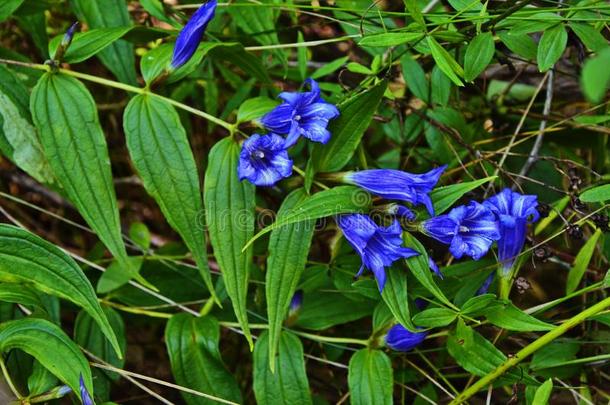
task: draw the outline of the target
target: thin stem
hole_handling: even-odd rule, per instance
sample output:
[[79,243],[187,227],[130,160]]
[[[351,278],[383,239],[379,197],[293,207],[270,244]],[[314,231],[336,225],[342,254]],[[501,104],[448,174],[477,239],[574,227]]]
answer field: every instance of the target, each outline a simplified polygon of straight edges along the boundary
[[16,388],[12,380],[4,362],[4,359],[0,358],[0,367],[4,376],[5,379],[10,389],[14,395],[19,400],[23,398],[22,396]]
[[474,384],[457,396],[449,405],[455,405],[463,403],[478,392],[486,387],[510,369],[518,364],[526,358],[579,324],[610,306],[610,297],[609,297],[586,309],[555,328],[528,345],[512,357],[508,359],[494,370],[480,379]]

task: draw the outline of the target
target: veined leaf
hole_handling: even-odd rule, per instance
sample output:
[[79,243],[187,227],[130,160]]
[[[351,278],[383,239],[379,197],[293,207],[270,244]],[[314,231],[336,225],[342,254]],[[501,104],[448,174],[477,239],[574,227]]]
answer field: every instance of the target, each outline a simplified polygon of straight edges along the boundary
[[[268,250],[269,254],[267,262],[266,282],[265,286],[269,329],[268,349],[270,369],[274,371],[276,353],[280,339],[280,334],[282,327],[282,323],[290,304],[305,266],[313,234],[315,222],[311,220],[307,220],[280,227],[275,229],[271,234]],[[309,197],[303,188],[294,191],[286,197],[277,215],[281,216]]]
[[190,250],[210,293],[215,297],[214,287],[208,265],[204,227],[200,220],[203,209],[202,194],[196,164],[185,131],[173,106],[161,99],[145,95],[138,95],[130,101],[125,111],[123,122],[129,153],[148,193],[156,200],[169,223],[180,235]]
[[411,320],[409,306],[407,287],[407,270],[400,266],[393,266],[386,270],[386,283],[384,289],[381,294],[383,300],[398,322],[406,328],[414,332],[416,329]]
[[415,22],[420,26],[422,30],[426,31],[427,29],[424,17],[422,12],[417,1],[415,0],[403,0],[405,5],[406,9]]
[[465,194],[474,189],[496,178],[496,176],[492,176],[482,179],[439,187],[435,188],[430,194],[432,200],[436,215],[440,215],[448,209]]
[[302,328],[316,330],[324,330],[336,325],[342,324],[356,320],[372,314],[376,301],[365,299],[355,301],[340,294],[329,292],[318,292],[310,293],[305,292],[303,299],[303,304],[298,314],[296,325]]
[[339,186],[328,190],[324,190],[313,195],[301,201],[290,210],[277,217],[275,222],[260,231],[244,245],[242,251],[244,251],[257,239],[261,236],[279,227],[303,221],[318,219],[333,215],[358,212],[362,212],[368,208],[371,202],[370,195],[364,191],[354,186]]
[[430,328],[447,326],[455,320],[458,314],[454,311],[450,309],[446,308],[440,308],[432,308],[426,309],[420,312],[413,317],[413,322],[418,326]]
[[188,314],[182,313],[173,316],[167,324],[165,331],[165,339],[174,377],[177,383],[184,386],[209,395],[209,397],[203,397],[183,392],[181,393],[187,405],[199,405],[218,404],[213,398],[220,398],[231,403],[241,403],[241,396],[239,388],[234,378],[224,365],[218,347],[220,334],[218,321],[212,317],[205,317],[195,318]]
[[95,102],[83,84],[74,78],[61,74],[46,73],[39,80],[33,90],[31,98],[31,110],[34,122],[38,129],[45,154],[56,178],[85,220],[115,257],[131,275],[140,281],[146,283],[131,266],[122,240],[119,215],[106,142],[98,118]]
[[511,51],[520,56],[527,59],[535,59],[537,52],[537,44],[533,40],[528,34],[515,34],[509,31],[503,31],[498,33],[498,35],[503,44],[507,46]]
[[358,95],[339,107],[340,111],[340,116],[330,122],[329,129],[332,138],[326,145],[316,144],[313,149],[311,161],[315,172],[332,172],[340,170],[348,163],[361,140],[364,133],[368,127],[387,87],[387,82],[383,81]]
[[544,31],[538,45],[537,56],[537,61],[539,69],[542,73],[548,70],[559,60],[564,51],[567,43],[568,36],[564,24],[558,24]]
[[[132,25],[125,0],[70,0],[70,3],[80,20],[84,20],[92,29],[104,28],[127,27]],[[118,40],[101,51],[98,56],[104,65],[122,82],[137,85],[137,81],[135,67],[135,59],[133,45],[125,40]]]
[[247,181],[239,182],[237,171],[240,149],[238,144],[230,138],[225,138],[217,143],[209,152],[208,165],[205,176],[204,195],[207,221],[211,243],[223,277],[227,292],[230,298],[237,318],[252,350],[253,344],[248,324],[246,304],[249,276],[252,259],[252,249],[242,249],[254,234],[255,218],[255,187]]
[[610,184],[606,184],[604,185],[598,186],[588,189],[582,193],[579,197],[582,202],[591,203],[595,202],[599,202],[610,201]]
[[410,42],[414,42],[424,37],[424,33],[420,32],[389,32],[378,34],[368,35],[358,42],[358,46],[381,47],[387,47],[396,46]]
[[469,43],[465,53],[464,64],[464,79],[469,82],[474,80],[478,75],[484,71],[491,61],[494,55],[495,47],[493,36],[490,32],[485,32],[480,34],[479,34]]
[[60,380],[68,385],[75,392],[80,392],[79,385],[79,379],[82,375],[89,392],[93,395],[92,377],[88,362],[76,344],[70,340],[60,328],[47,320],[32,318],[26,318],[18,320],[6,322],[0,325],[0,351],[4,353],[14,349],[19,349],[31,355]]
[[358,351],[353,355],[349,362],[348,379],[351,401],[351,405],[389,404],[393,403],[392,397],[393,385],[393,372],[391,362],[387,355],[381,351],[366,348]]
[[536,318],[522,311],[511,303],[506,303],[498,302],[490,305],[489,304],[486,310],[480,311],[480,313],[486,316],[490,323],[505,329],[515,331],[522,331],[526,332],[531,331],[547,331],[553,329],[553,325],[539,320]]
[[[103,28],[95,29],[81,33],[76,33],[70,45],[63,58],[63,60],[69,63],[76,63],[81,62],[89,58],[102,51],[129,32],[134,27],[117,27],[115,28]],[[49,54],[54,56],[64,35],[58,35],[49,42]]]
[[268,363],[270,353],[269,336],[267,332],[263,332],[256,341],[254,353],[253,387],[257,403],[262,404],[307,405],[312,403],[310,391],[305,368],[303,348],[299,338],[288,332],[282,332],[278,341],[279,345],[277,355],[272,357],[275,373],[270,370]]
[[255,120],[260,118],[268,112],[278,105],[278,101],[271,99],[267,97],[256,97],[247,100],[240,105],[237,114],[237,123],[240,123]]
[[440,70],[453,82],[458,86],[464,86],[460,78],[464,76],[464,71],[451,54],[440,45],[433,36],[428,36],[427,41],[431,51],[432,56]]
[[576,290],[593,256],[597,242],[602,233],[601,229],[598,228],[592,236],[587,240],[578,253],[574,261],[573,265],[568,274],[566,285],[566,294],[570,294]]
[[61,250],[52,244],[27,231],[8,225],[0,225],[0,280],[9,283],[30,283],[38,289],[46,293],[51,294],[70,301],[81,307],[97,322],[104,334],[112,344],[116,352],[120,355],[120,347],[116,337],[103,311],[98,302],[93,288],[78,265],[67,255]]
[[406,54],[401,59],[402,70],[404,79],[408,87],[414,95],[426,103],[429,102],[430,94],[429,84],[424,71],[420,64],[413,59],[412,55]]

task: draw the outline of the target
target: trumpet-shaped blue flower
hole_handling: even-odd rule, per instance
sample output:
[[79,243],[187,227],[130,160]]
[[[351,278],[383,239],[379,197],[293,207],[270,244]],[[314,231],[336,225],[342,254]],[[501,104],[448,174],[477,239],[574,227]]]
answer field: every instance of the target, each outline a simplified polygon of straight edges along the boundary
[[81,374],[79,379],[80,391],[81,398],[83,405],[94,405],[94,403],[85,385],[84,380],[82,374]]
[[254,134],[243,143],[239,159],[238,174],[240,180],[246,179],[257,186],[271,186],[281,179],[291,175],[293,163],[289,157],[285,146],[285,142],[284,138],[276,134],[270,134],[264,135]]
[[193,15],[178,35],[175,45],[172,60],[170,65],[174,70],[188,62],[195,52],[201,40],[207,26],[214,16],[217,4],[217,0],[211,0],[202,5]]
[[385,339],[387,346],[396,351],[406,352],[411,350],[420,345],[426,337],[428,333],[426,332],[412,332],[408,330],[400,324],[395,324],[388,332]]
[[327,128],[329,120],[340,116],[337,107],[325,101],[321,98],[319,86],[315,80],[309,79],[305,82],[310,86],[310,91],[302,92],[282,92],[279,96],[284,102],[262,117],[261,122],[271,132],[287,135],[286,142],[287,147],[293,146],[301,135],[315,142],[327,143],[331,135]]
[[431,216],[434,216],[434,209],[429,194],[437,183],[441,175],[447,166],[443,165],[426,173],[420,174],[414,174],[402,171],[389,169],[378,169],[349,172],[343,176],[343,180],[349,183],[354,184],[366,190],[375,195],[388,199],[399,200],[408,202],[414,205],[424,205]]
[[499,227],[494,215],[488,208],[479,203],[472,201],[467,205],[455,207],[448,214],[435,217],[422,222],[421,229],[423,233],[441,242],[450,246],[449,250],[455,258],[460,259],[464,254],[477,260],[485,255],[494,241],[500,238]]
[[500,238],[498,241],[498,257],[505,270],[510,269],[515,259],[519,254],[524,246],[527,229],[527,224],[537,221],[539,218],[537,196],[531,195],[522,195],[507,188],[495,195],[489,198],[483,203],[495,216],[500,226]]
[[338,224],[347,240],[351,245],[359,254],[362,260],[362,265],[356,276],[360,276],[365,268],[372,271],[378,283],[379,290],[382,291],[385,285],[386,277],[385,268],[390,266],[396,261],[402,258],[406,258],[419,255],[419,253],[409,248],[403,247],[402,230],[398,222],[395,219],[389,227],[381,227],[374,223],[368,216],[360,214],[341,215],[338,219]]

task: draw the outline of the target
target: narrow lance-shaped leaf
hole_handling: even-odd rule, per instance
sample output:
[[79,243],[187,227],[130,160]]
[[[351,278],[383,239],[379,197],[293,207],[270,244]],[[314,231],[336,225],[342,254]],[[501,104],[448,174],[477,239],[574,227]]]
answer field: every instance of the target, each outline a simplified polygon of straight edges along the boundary
[[180,235],[192,253],[194,259],[211,294],[215,295],[207,260],[206,241],[203,225],[200,220],[203,212],[202,194],[195,160],[189,145],[186,133],[173,106],[161,99],[145,95],[138,95],[130,101],[125,111],[123,122],[129,153],[148,193],[156,200],[169,223]]
[[76,344],[70,340],[60,328],[47,320],[32,318],[25,318],[19,320],[6,322],[0,325],[0,352],[5,353],[10,350],[19,349],[31,355],[53,374],[69,386],[75,392],[79,392],[79,379],[82,374],[88,392],[93,393],[92,377],[88,362]]
[[466,50],[464,62],[464,79],[469,82],[474,80],[480,73],[482,73],[492,60],[494,54],[495,48],[493,36],[490,32],[483,32],[485,33],[478,34],[469,44]]
[[218,347],[220,336],[220,327],[217,320],[212,317],[204,317],[196,318],[184,313],[173,316],[169,321],[165,331],[165,339],[174,378],[178,384],[198,391],[208,395],[204,397],[182,392],[182,396],[188,405],[203,405],[223,403],[241,403],[241,396],[239,388],[234,378],[224,365]]
[[[308,220],[276,228],[271,235],[269,245],[269,256],[267,262],[266,282],[265,286],[269,329],[269,364],[272,371],[274,371],[276,353],[283,321],[305,266],[314,230],[314,221]],[[278,213],[280,216],[293,209],[295,205],[307,198],[305,190],[301,188],[296,190],[286,197]]]
[[391,361],[386,354],[379,350],[374,350],[366,348],[358,351],[353,355],[349,362],[348,379],[348,383],[350,391],[351,404],[356,405],[383,404],[381,405],[392,404],[393,376]]
[[266,331],[260,335],[256,343],[254,353],[253,387],[256,399],[258,404],[307,405],[312,403],[310,391],[305,368],[303,348],[299,338],[288,332],[284,331],[279,338],[279,344],[277,356],[273,356],[275,372],[271,371],[268,365],[269,351],[269,336]]
[[49,163],[57,179],[72,202],[89,225],[123,266],[128,271],[140,281],[146,281],[137,275],[130,265],[122,238],[119,215],[106,142],[98,118],[95,102],[83,84],[74,78],[61,74],[46,73],[39,80],[33,90],[31,98],[31,110],[33,119],[40,135],[40,140]]
[[427,41],[431,51],[433,58],[437,64],[438,68],[454,83],[459,86],[464,86],[460,78],[464,74],[463,70],[451,54],[440,45],[433,36],[428,36]]
[[98,302],[93,288],[76,262],[56,246],[25,230],[8,225],[0,225],[0,280],[9,283],[27,283],[48,294],[54,295],[72,302],[84,309],[97,323],[106,337],[108,338],[117,354],[121,355],[120,347],[116,337],[103,311]]
[[[134,27],[118,27],[114,28],[102,28],[90,30],[86,32],[75,34],[72,41],[63,58],[64,62],[75,63],[81,62],[91,57],[105,49],[120,38],[129,32]],[[63,38],[63,34],[52,39],[49,44],[49,54],[54,56]]]
[[598,228],[592,236],[587,241],[579,251],[569,272],[566,285],[566,294],[570,294],[576,290],[593,256],[597,242],[602,233],[601,229]]
[[246,181],[240,182],[237,171],[240,150],[238,145],[232,138],[225,138],[217,143],[209,153],[208,165],[205,176],[204,195],[207,222],[212,246],[223,277],[227,292],[231,300],[235,314],[252,349],[253,343],[248,323],[247,310],[246,306],[250,268],[252,260],[252,249],[247,249],[242,253],[242,248],[252,237],[254,233],[255,217],[255,186]]
[[402,266],[393,266],[386,270],[386,283],[381,295],[387,306],[398,322],[411,331],[415,331],[416,329],[411,320],[409,306],[407,287],[407,270]]
[[568,34],[563,24],[558,24],[544,31],[538,45],[537,56],[538,67],[541,72],[544,72],[550,69],[559,59],[563,53],[567,44]]

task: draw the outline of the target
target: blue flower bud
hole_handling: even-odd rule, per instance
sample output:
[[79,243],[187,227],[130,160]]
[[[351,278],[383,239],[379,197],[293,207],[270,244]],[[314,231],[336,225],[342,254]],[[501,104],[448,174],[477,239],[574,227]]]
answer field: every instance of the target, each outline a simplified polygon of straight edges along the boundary
[[94,405],[94,403],[85,385],[85,383],[82,374],[81,374],[79,379],[80,389],[81,398],[83,405]]
[[204,4],[198,9],[180,32],[177,38],[174,49],[173,56],[170,66],[174,69],[178,68],[188,62],[195,52],[201,40],[207,26],[214,16],[217,4],[217,0],[211,0]]
[[412,332],[408,330],[400,324],[395,324],[388,332],[385,339],[387,346],[396,351],[406,352],[411,350],[420,345],[426,337],[428,333],[426,332]]

